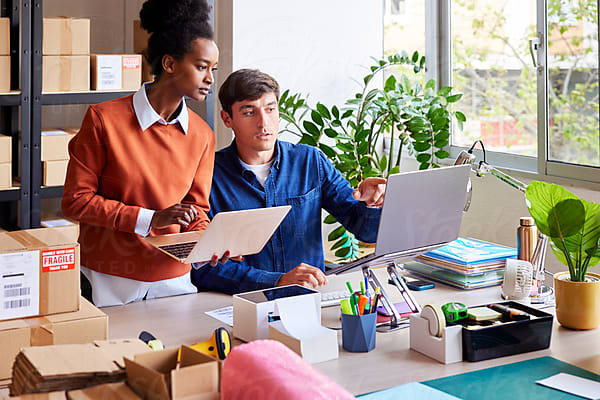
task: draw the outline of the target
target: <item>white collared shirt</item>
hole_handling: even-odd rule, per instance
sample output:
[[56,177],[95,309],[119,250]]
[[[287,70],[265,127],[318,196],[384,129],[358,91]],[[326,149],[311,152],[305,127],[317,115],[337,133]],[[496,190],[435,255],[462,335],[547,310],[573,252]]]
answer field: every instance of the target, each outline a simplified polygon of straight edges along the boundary
[[[191,283],[190,274],[185,274],[179,277],[155,282],[144,282],[102,273],[81,266],[81,271],[90,282],[92,287],[92,295],[95,306],[100,307],[125,304],[131,302],[154,298],[192,293],[196,293],[198,289]],[[167,121],[154,110],[148,99],[146,89],[150,82],[146,82],[133,96],[133,107],[142,132],[156,123],[164,125],[179,124],[184,134],[188,132],[189,119],[187,107],[182,97],[179,114],[171,121]],[[144,237],[149,234],[151,221],[155,211],[141,208],[136,221],[135,233]]]

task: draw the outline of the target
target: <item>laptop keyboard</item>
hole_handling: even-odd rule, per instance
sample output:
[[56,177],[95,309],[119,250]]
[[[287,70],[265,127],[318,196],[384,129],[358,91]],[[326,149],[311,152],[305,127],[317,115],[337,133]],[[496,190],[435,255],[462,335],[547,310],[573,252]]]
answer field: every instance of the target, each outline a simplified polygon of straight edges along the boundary
[[195,245],[196,245],[197,241],[191,242],[186,242],[174,244],[159,246],[160,249],[174,256],[179,259],[186,258],[191,252]]

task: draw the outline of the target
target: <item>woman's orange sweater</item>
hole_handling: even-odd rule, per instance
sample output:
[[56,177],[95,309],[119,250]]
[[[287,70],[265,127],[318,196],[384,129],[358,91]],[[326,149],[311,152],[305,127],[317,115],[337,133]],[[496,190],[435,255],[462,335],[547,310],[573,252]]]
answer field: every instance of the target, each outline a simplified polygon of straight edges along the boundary
[[[188,133],[184,134],[179,124],[162,125],[157,122],[142,132],[133,107],[133,95],[91,106],[85,115],[80,131],[69,143],[70,160],[63,192],[62,206],[65,216],[80,221],[81,264],[97,272],[143,281],[157,281],[181,276],[189,272],[190,266],[176,261],[143,241],[135,232],[138,213],[141,207],[154,210],[161,210],[180,202],[194,204],[200,212],[199,217],[185,230],[204,230],[208,224],[209,198],[215,147],[215,137],[209,126],[196,114],[188,109],[189,117]],[[179,225],[173,225],[165,229],[151,230],[150,235],[179,232]]]

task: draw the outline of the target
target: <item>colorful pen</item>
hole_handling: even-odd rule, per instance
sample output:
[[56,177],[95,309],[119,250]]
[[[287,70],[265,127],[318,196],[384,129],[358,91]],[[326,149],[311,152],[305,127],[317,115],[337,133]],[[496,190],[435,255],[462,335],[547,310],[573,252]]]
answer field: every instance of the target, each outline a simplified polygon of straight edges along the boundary
[[347,297],[346,299],[343,299],[340,301],[342,313],[351,315],[353,314],[350,301]]
[[364,278],[365,291],[365,295],[370,298],[369,283],[368,277],[366,275]]
[[365,285],[363,281],[360,282],[361,294],[364,295],[365,295]]
[[351,285],[349,281],[347,281],[346,284],[349,290],[351,295],[354,293],[354,292]]
[[365,308],[365,306],[368,302],[368,298],[362,295],[359,297],[358,304],[359,315],[363,315]]

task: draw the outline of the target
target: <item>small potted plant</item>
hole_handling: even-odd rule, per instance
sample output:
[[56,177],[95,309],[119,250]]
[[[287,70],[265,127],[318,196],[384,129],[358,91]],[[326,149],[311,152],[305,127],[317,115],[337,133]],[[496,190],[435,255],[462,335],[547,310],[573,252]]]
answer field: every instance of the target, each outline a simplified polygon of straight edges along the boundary
[[548,236],[551,247],[558,260],[567,266],[569,271],[554,274],[554,285],[556,301],[556,315],[560,324],[566,327],[576,329],[593,329],[600,325],[600,275],[587,270],[600,262],[600,204],[586,201],[560,186],[537,181],[533,181],[527,186],[526,195],[528,208],[540,232]]

